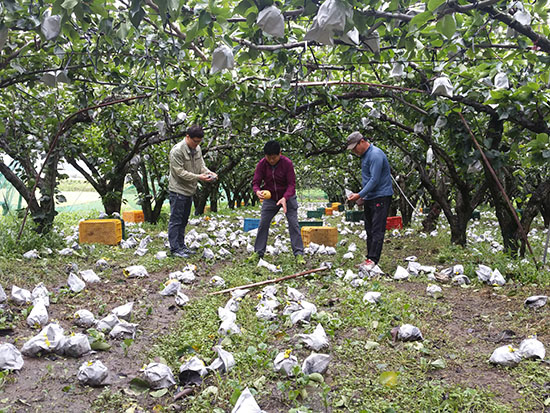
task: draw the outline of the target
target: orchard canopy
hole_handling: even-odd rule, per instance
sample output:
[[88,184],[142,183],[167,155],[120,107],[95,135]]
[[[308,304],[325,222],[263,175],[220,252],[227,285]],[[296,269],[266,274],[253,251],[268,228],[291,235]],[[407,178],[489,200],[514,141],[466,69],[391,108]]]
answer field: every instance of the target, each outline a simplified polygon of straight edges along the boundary
[[[287,0],[197,1],[175,0],[3,0],[0,4],[0,151],[6,161],[0,163],[0,171],[23,197],[40,229],[45,231],[54,220],[60,162],[68,162],[80,171],[100,195],[107,213],[120,211],[124,181],[130,176],[139,193],[147,220],[154,222],[166,197],[167,153],[191,123],[201,123],[207,132],[204,146],[208,167],[217,171],[221,180],[200,190],[194,202],[199,213],[209,198],[214,208],[220,191],[232,201],[252,201],[250,180],[264,142],[275,137],[295,163],[301,187],[322,187],[334,200],[342,197],[344,188],[358,189],[360,176],[357,160],[344,150],[345,136],[357,129],[388,153],[396,184],[395,201],[406,223],[412,212],[411,204],[424,206],[434,218],[442,213],[451,225],[451,242],[465,245],[467,224],[475,208],[488,204],[497,212],[505,247],[517,253],[524,247],[519,227],[503,196],[504,191],[519,211],[525,232],[540,212],[547,226],[550,221],[549,61],[550,47],[547,1],[457,0],[408,1],[404,0]],[[492,167],[505,190],[501,191],[488,166]]]

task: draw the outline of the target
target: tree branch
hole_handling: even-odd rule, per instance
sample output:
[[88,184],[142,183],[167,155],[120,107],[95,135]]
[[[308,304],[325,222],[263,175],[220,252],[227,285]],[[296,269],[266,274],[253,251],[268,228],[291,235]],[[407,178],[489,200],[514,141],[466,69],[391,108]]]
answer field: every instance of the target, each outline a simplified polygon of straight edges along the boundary
[[510,15],[502,13],[498,11],[491,7],[481,7],[480,10],[490,15],[494,19],[499,21],[527,37],[533,42],[534,46],[540,47],[540,49],[547,53],[550,53],[550,40],[546,37],[535,32],[531,27],[523,25],[517,21]]

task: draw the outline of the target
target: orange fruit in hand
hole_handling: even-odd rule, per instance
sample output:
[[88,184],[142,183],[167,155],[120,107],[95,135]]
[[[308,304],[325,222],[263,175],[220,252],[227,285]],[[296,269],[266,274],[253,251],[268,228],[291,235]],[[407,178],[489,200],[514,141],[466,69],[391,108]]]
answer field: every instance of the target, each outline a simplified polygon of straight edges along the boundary
[[271,199],[271,192],[267,190],[263,190],[262,193],[263,197],[266,199]]

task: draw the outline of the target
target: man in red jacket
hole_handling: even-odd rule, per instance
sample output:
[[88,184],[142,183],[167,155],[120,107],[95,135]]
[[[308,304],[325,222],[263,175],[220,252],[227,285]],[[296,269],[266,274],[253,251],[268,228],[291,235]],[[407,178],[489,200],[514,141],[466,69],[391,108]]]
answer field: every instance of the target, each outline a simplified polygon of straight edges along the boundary
[[[289,158],[281,155],[281,147],[277,141],[271,140],[264,145],[264,151],[265,157],[260,160],[256,167],[252,184],[256,196],[263,201],[260,222],[254,247],[254,257],[262,258],[265,253],[270,225],[273,218],[282,207],[287,219],[292,249],[298,264],[305,263],[303,256],[303,245],[297,216],[298,206],[295,189],[296,181],[293,163]],[[268,190],[272,196],[267,200],[262,190]]]

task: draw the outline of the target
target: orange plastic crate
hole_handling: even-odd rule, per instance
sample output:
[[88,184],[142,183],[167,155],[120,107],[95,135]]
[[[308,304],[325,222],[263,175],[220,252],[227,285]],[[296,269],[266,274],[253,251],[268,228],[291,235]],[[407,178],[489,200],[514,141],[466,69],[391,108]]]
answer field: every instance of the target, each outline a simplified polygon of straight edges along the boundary
[[79,224],[79,243],[99,243],[109,245],[117,245],[122,239],[122,222],[118,219],[98,219],[92,220],[81,221]]
[[393,229],[401,229],[403,228],[402,217],[400,216],[395,216],[393,217],[387,217],[386,229],[388,230]]
[[325,212],[324,210],[325,215],[333,215],[333,211],[332,207],[328,208],[325,208]]
[[301,230],[302,239],[305,247],[308,247],[311,242],[328,246],[335,246],[338,241],[338,231],[336,227],[318,226],[303,226]]
[[125,222],[144,222],[144,216],[143,211],[139,210],[134,210],[132,211],[126,211],[122,212],[122,217]]

